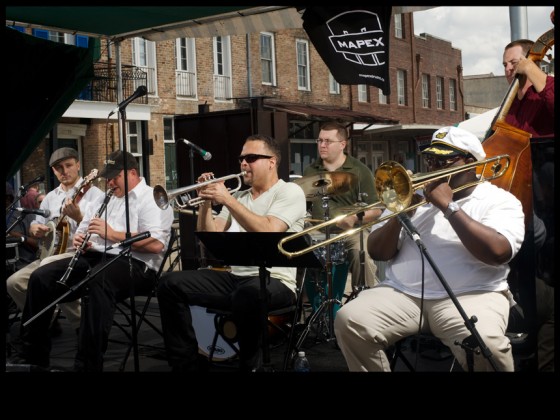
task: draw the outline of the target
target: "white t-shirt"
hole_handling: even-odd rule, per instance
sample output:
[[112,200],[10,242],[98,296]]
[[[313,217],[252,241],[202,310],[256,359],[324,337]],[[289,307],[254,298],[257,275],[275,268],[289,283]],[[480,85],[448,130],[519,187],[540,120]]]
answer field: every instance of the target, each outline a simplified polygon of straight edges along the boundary
[[[496,266],[485,264],[473,256],[464,246],[449,222],[438,208],[429,203],[417,208],[411,220],[418,232],[427,252],[454,293],[458,294],[476,291],[503,291],[508,289],[507,278],[510,266],[506,263]],[[509,241],[514,257],[519,250],[524,238],[524,215],[520,201],[510,193],[488,182],[483,182],[477,186],[469,196],[456,201],[463,211],[475,220],[494,229]],[[394,259],[389,261],[386,270],[384,283],[412,296],[421,297],[422,279],[422,254],[417,244],[401,229],[398,246],[400,250]],[[449,297],[428,260],[424,259],[424,298],[435,299]],[[372,226],[378,230],[385,222]]]
[[[233,194],[235,198],[249,210],[259,215],[264,215],[273,216],[285,222],[288,227],[288,232],[298,232],[302,230],[306,213],[306,200],[305,195],[301,187],[294,183],[287,183],[280,179],[273,187],[253,200],[250,189],[242,191],[238,191]],[[269,270],[272,277],[280,279],[286,286],[295,292],[296,286],[296,267],[271,267]],[[255,266],[232,266],[232,273],[241,276],[259,276],[259,267]],[[232,217],[226,206],[223,207],[220,213],[217,217],[227,221]],[[230,223],[233,228],[227,230],[243,232],[247,231],[232,218]]]

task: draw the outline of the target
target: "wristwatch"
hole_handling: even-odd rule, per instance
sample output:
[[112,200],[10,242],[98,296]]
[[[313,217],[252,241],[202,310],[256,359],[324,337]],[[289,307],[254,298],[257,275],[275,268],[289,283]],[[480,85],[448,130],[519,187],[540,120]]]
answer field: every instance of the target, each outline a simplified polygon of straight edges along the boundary
[[448,219],[455,213],[460,210],[460,208],[458,204],[456,202],[452,201],[448,204],[448,206],[444,213],[444,217],[447,219]]

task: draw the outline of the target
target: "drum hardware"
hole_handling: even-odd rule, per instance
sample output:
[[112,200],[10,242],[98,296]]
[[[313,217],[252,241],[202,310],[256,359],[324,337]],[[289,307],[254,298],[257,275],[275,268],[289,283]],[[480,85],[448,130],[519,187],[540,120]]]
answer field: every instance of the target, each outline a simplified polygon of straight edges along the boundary
[[[357,282],[356,286],[353,286],[351,294],[348,296],[345,303],[357,297],[361,291],[367,288],[365,280],[365,257],[364,244],[363,229],[361,229],[363,222],[363,218],[365,214],[365,209],[364,211],[356,213],[358,220],[358,228],[360,236],[360,249],[359,253],[360,269],[360,277]],[[367,203],[361,200],[368,194],[364,193],[359,193],[358,197],[359,201],[353,206],[358,209],[367,207]]]
[[[314,254],[324,265],[324,270],[326,277],[326,292],[323,287],[319,289],[322,300],[321,304],[306,321],[304,330],[299,337],[294,347],[296,354],[308,335],[312,325],[317,324],[317,332],[322,334],[324,326],[326,341],[333,341],[336,339],[334,335],[334,323],[335,305],[341,305],[341,301],[335,298],[333,294],[333,250],[330,242],[327,246],[318,251],[319,247],[316,247]],[[357,176],[349,172],[327,172],[300,178],[293,181],[299,185],[303,189],[307,199],[312,199],[320,195],[324,217],[324,221],[321,225],[327,223],[330,219],[329,201],[331,196],[341,194],[349,190],[351,186],[357,184]],[[330,229],[331,225],[327,225],[324,231],[325,235],[325,241],[330,241]],[[310,219],[311,224],[318,221]],[[319,284],[320,280],[315,283]]]

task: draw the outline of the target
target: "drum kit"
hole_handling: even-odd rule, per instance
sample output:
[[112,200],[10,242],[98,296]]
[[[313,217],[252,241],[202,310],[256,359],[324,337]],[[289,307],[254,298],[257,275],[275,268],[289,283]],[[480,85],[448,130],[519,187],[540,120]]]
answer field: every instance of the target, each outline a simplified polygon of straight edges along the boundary
[[[299,349],[310,331],[312,325],[317,324],[317,337],[321,336],[325,337],[327,341],[334,340],[334,319],[337,311],[342,304],[341,300],[344,294],[349,265],[346,258],[347,253],[344,240],[340,240],[321,247],[313,249],[313,253],[323,266],[323,270],[317,269],[307,270],[305,288],[309,302],[312,308],[312,313],[305,323],[305,328],[294,348]],[[353,186],[357,184],[357,175],[348,172],[332,171],[298,178],[292,181],[302,188],[308,201],[316,201],[320,196],[324,219],[322,220],[308,218],[305,223],[312,225],[330,220],[330,210],[329,201],[332,196],[346,193]],[[335,237],[326,225],[323,231],[310,234],[311,243],[316,244]],[[355,210],[363,204],[359,202],[351,206],[337,208],[337,211],[348,212]],[[363,239],[360,246],[363,253]]]

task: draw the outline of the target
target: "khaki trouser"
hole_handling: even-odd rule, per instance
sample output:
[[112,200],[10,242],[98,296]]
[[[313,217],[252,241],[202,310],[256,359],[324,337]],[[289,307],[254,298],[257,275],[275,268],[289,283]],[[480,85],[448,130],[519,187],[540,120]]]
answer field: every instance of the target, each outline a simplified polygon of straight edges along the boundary
[[[381,283],[376,287],[362,291],[358,296],[341,307],[334,321],[335,332],[338,344],[346,360],[349,370],[357,372],[390,371],[390,364],[385,350],[401,339],[417,333],[420,311],[420,300],[403,293]],[[478,321],[475,326],[484,343],[490,351],[498,370],[502,372],[513,372],[514,365],[510,341],[505,335],[509,313],[509,301],[503,292],[474,292],[456,296],[467,316],[477,315]],[[424,300],[423,332],[430,332],[442,341],[449,348],[464,370],[468,371],[466,352],[460,346],[454,345],[455,341],[461,342],[471,335],[455,305],[449,298],[432,300]],[[474,354],[474,371],[494,371],[493,367],[482,354]]]

